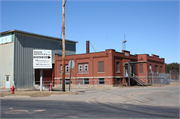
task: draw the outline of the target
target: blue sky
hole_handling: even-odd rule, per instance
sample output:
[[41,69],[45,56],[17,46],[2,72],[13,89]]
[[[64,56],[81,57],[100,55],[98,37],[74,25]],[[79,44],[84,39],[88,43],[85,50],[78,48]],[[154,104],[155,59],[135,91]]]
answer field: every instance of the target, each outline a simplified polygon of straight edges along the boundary
[[[89,40],[93,46],[96,52],[103,51],[106,49],[114,49],[117,51],[121,52],[122,48],[122,42],[124,39],[124,34],[127,41],[126,46],[126,50],[130,51],[131,54],[155,54],[161,57],[165,58],[165,62],[168,63],[176,62],[180,63],[179,52],[180,48],[179,47],[179,26],[179,1],[102,1],[73,1],[67,0],[65,14],[65,38],[71,40],[78,41],[77,46],[76,52],[77,54],[86,52],[86,40]],[[54,1],[7,1],[3,0],[5,1],[1,1],[0,22],[0,32],[15,29],[39,34],[56,37],[61,37],[62,19],[62,1],[58,0]],[[90,52],[94,52],[93,48],[90,46]]]

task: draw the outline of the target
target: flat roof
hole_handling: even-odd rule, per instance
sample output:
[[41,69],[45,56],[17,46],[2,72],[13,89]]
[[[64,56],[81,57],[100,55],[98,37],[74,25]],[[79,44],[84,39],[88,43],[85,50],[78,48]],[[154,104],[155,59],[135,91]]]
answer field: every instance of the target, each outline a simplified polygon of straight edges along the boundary
[[[47,36],[34,33],[27,32],[14,29],[15,30],[11,30],[3,32],[0,33],[0,36],[3,35],[10,33],[13,33],[14,32],[26,34],[36,36],[46,38],[57,40],[61,40],[63,39],[49,36]],[[75,43],[79,43],[77,41],[67,40],[66,39],[64,40],[70,42]]]

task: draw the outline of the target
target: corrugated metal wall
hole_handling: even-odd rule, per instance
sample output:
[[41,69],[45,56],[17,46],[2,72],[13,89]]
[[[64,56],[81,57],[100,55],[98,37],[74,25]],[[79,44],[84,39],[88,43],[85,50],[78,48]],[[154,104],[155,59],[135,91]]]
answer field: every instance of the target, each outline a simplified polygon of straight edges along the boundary
[[[54,54],[56,53],[61,54],[62,52],[62,45],[58,43],[60,42],[58,40],[54,40],[46,38],[35,36],[19,33],[15,33],[14,46],[14,77],[17,89],[18,88],[22,88],[33,87],[35,82],[35,71],[33,68],[33,49],[45,49],[52,50],[52,57],[53,57],[52,61],[54,62]],[[71,42],[66,42],[66,51],[67,49],[66,55],[76,54],[76,44]]]

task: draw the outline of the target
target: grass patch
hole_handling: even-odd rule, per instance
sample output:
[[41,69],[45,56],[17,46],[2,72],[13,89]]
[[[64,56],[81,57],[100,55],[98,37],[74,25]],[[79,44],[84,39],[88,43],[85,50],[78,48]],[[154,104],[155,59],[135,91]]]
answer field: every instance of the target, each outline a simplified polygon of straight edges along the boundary
[[40,91],[42,92],[38,91],[15,91],[15,94],[11,94],[11,92],[0,92],[0,97],[9,96],[23,96],[38,97],[46,97],[52,95],[57,95],[72,94],[76,94],[76,92],[69,92],[55,91],[50,91],[52,92],[48,91]]

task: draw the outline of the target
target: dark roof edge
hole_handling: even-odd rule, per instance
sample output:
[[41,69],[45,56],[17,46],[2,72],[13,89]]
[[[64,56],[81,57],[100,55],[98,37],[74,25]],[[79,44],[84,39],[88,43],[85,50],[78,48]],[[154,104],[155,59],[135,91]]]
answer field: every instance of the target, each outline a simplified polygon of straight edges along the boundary
[[[47,38],[58,40],[62,40],[62,39],[54,37],[42,35],[28,32],[18,30],[14,29],[15,30],[11,30],[3,32],[0,33],[0,36],[3,35],[10,33],[17,32],[26,34],[31,35],[42,37]],[[77,41],[67,40],[65,38],[65,41],[76,43],[79,43]]]

